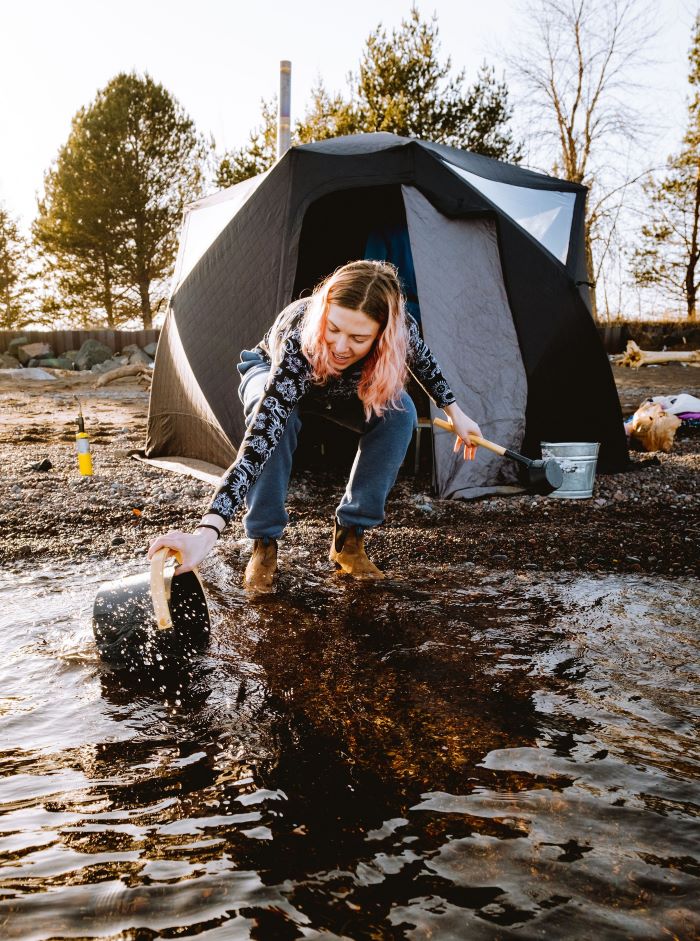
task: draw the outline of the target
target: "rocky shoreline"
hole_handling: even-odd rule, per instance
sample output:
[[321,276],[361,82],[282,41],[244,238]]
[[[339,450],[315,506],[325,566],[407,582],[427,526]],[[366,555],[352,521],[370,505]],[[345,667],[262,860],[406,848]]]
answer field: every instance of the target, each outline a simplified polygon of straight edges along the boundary
[[[135,460],[129,453],[144,445],[148,393],[133,380],[121,380],[96,392],[89,376],[54,383],[0,383],[0,498],[3,508],[0,560],[7,570],[36,559],[114,559],[115,565],[145,553],[149,540],[171,528],[188,529],[197,521],[209,498],[211,486],[188,477],[162,472]],[[429,474],[402,474],[390,498],[385,525],[368,535],[367,545],[373,560],[388,572],[410,576],[411,567],[430,565],[535,571],[630,572],[676,576],[698,574],[700,531],[698,472],[700,468],[700,432],[677,438],[671,454],[633,454],[629,472],[597,477],[594,498],[580,502],[523,495],[466,502],[431,498]],[[334,507],[345,484],[343,475],[308,469],[295,473],[290,490],[290,523],[281,550],[282,567],[332,571],[327,556]],[[77,472],[74,448],[74,395],[81,396],[91,438],[96,476],[84,479]],[[230,526],[215,550],[238,569],[248,548],[239,519]],[[659,371],[653,377],[630,376],[620,393],[626,413],[644,397],[643,380],[655,380],[651,391],[659,391]],[[671,374],[677,391],[694,391],[694,372],[679,369]],[[46,471],[30,469],[47,459],[52,467]]]

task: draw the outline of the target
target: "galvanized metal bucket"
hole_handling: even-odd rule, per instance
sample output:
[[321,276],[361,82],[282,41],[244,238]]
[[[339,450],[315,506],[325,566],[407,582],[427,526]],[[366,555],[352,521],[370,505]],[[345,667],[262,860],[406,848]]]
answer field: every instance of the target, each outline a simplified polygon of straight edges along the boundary
[[592,498],[599,447],[599,442],[541,442],[542,458],[554,458],[563,470],[564,480],[561,486],[549,495],[554,498],[577,499]]

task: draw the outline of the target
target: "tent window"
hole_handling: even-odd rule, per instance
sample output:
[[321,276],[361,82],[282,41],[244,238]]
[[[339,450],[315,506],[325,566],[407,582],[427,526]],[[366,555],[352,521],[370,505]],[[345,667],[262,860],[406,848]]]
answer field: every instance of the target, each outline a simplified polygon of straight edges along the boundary
[[525,187],[488,180],[444,160],[448,167],[469,183],[515,221],[546,248],[564,265],[567,260],[576,195],[575,193]]

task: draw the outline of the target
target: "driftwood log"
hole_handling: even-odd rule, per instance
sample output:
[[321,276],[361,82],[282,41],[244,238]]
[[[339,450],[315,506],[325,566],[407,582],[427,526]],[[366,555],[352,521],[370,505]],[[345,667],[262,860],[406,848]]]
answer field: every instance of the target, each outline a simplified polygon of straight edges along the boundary
[[700,366],[700,351],[643,351],[633,340],[629,340],[624,355],[617,360],[619,365],[637,368],[646,365],[653,365],[677,362]]
[[119,379],[137,375],[141,378],[145,378],[149,385],[151,381],[152,368],[143,363],[126,365],[102,374],[98,379],[96,383],[96,387],[101,387],[111,382]]

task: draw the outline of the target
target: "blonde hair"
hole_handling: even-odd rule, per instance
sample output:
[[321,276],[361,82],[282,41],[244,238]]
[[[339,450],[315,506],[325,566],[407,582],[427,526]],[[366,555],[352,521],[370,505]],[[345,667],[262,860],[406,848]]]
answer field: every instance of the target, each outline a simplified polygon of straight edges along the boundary
[[360,311],[379,324],[380,330],[374,343],[364,362],[358,386],[358,395],[363,405],[367,421],[373,414],[380,416],[389,408],[399,408],[407,373],[408,330],[404,302],[396,268],[388,262],[365,260],[349,263],[339,268],[316,287],[306,309],[302,325],[301,340],[302,349],[312,366],[315,382],[321,386],[342,371],[332,364],[325,336],[329,308],[333,304],[355,311]]

